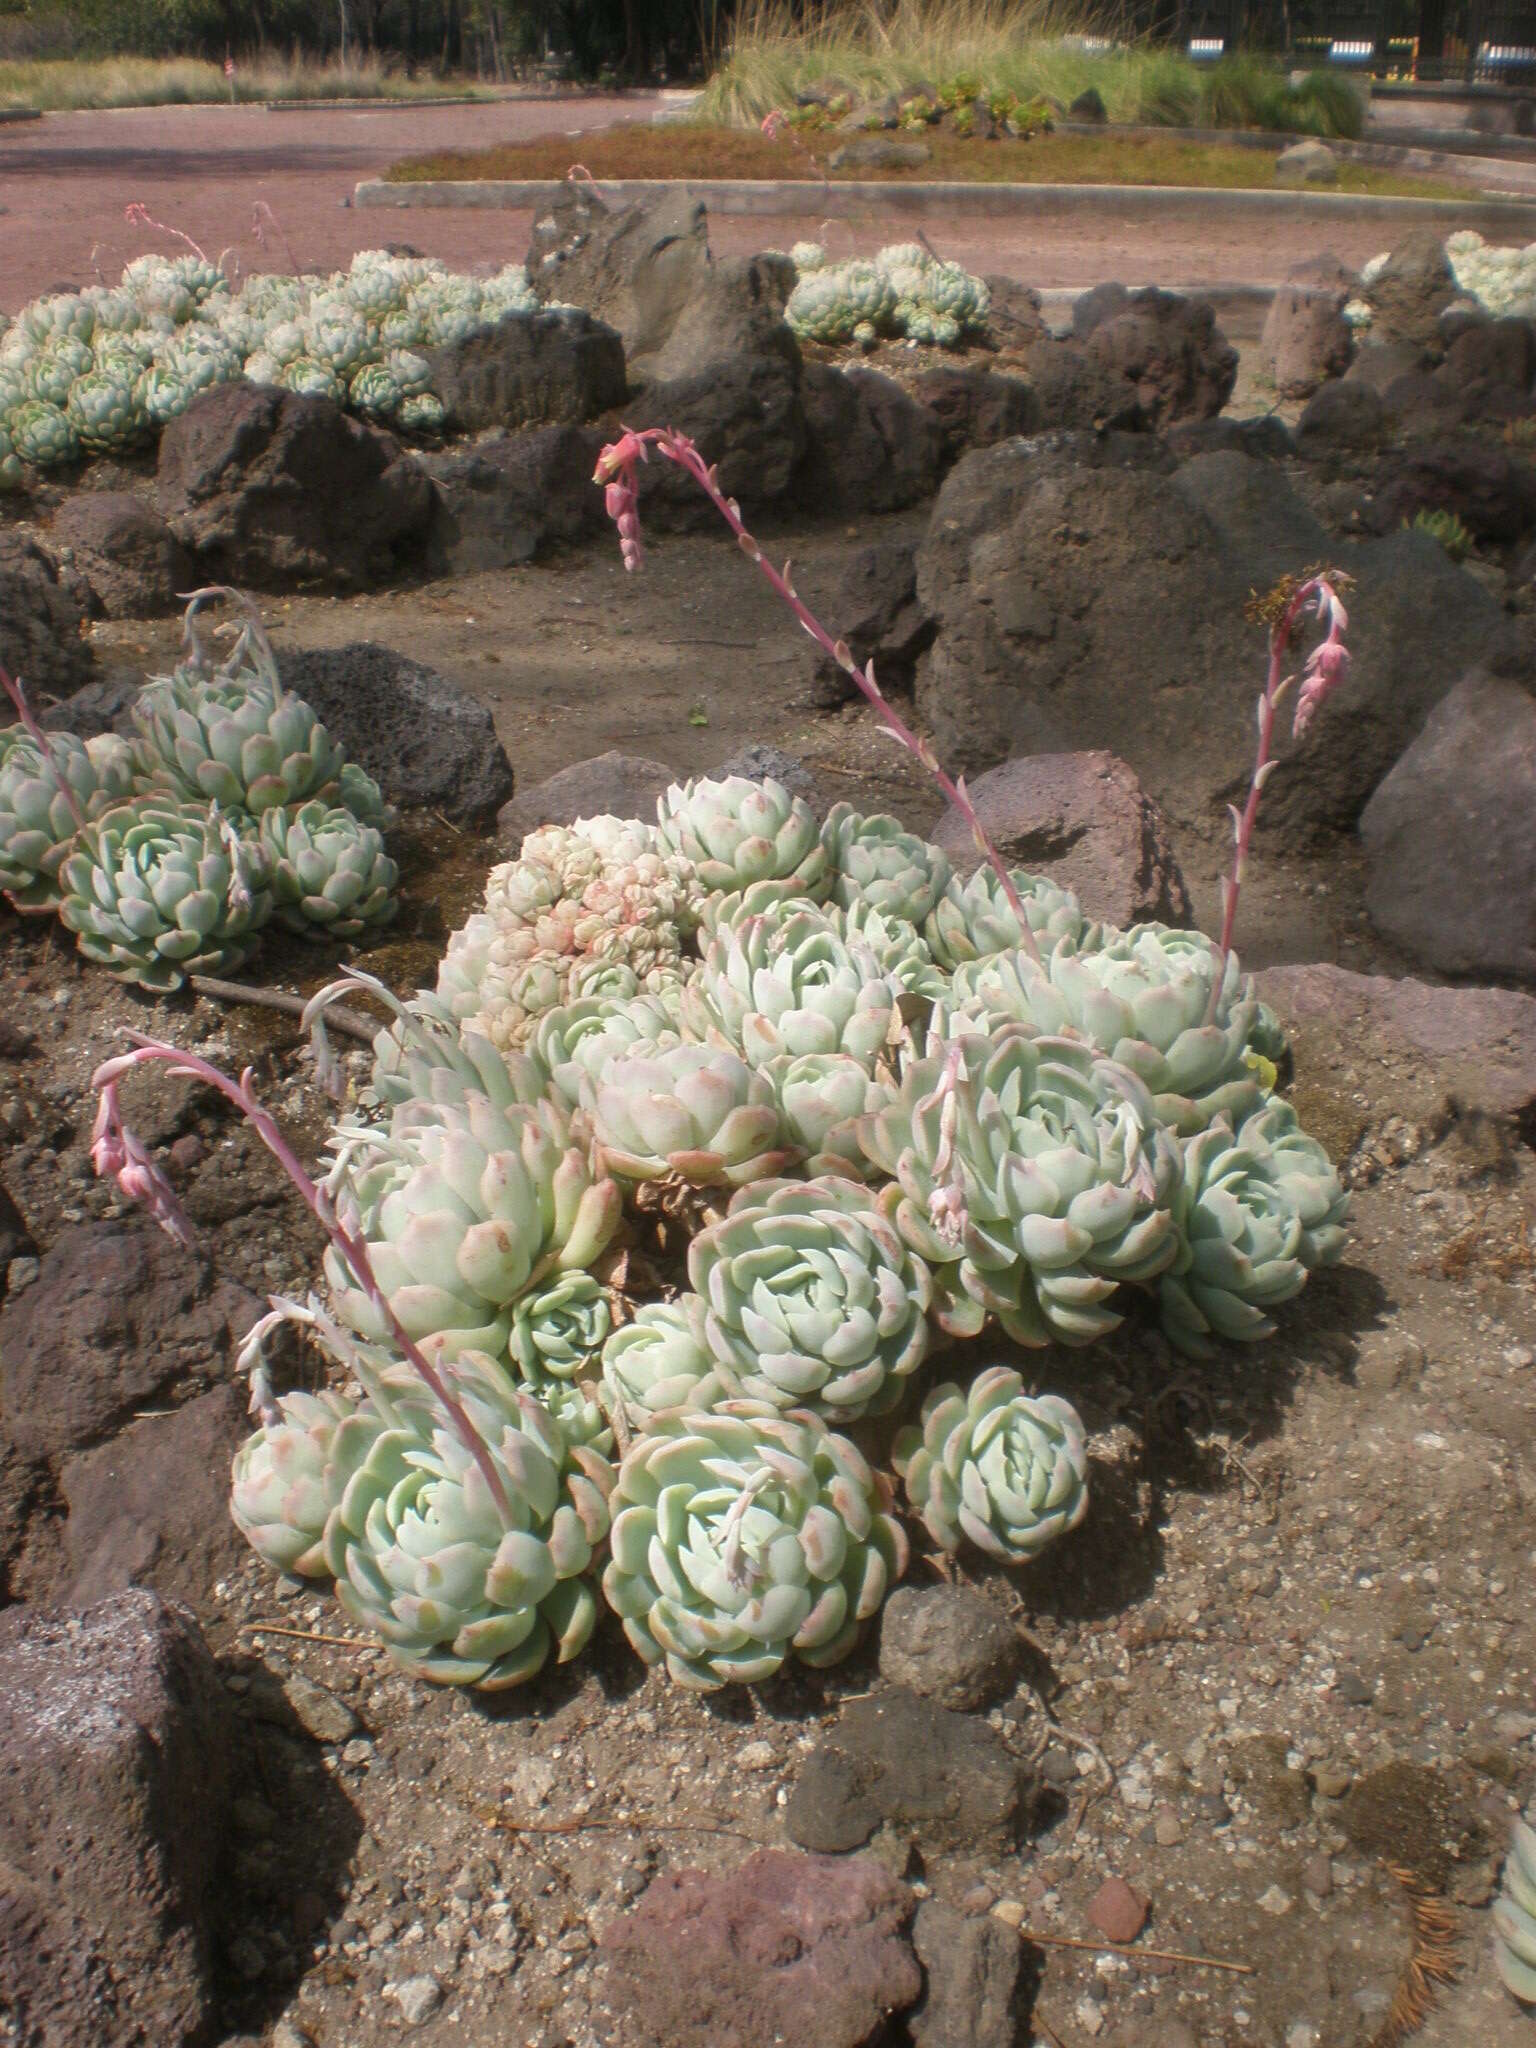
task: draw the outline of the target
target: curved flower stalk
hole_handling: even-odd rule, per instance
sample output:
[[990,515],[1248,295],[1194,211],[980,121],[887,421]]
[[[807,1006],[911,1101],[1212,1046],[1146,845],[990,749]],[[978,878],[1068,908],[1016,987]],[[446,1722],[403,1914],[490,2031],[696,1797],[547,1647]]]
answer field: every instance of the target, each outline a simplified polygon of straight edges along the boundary
[[783,1138],[773,1084],[726,1047],[684,1043],[665,1045],[640,1040],[604,1067],[590,1090],[591,1121],[604,1169],[629,1184],[672,1177],[692,1185],[737,1187],[777,1174],[796,1162],[797,1153]]
[[0,729],[0,889],[19,912],[43,914],[57,909],[61,894],[60,872],[83,824],[132,799],[139,787],[132,752],[116,735],[104,734],[83,742],[70,733],[56,732],[34,738],[23,724]]
[[710,1409],[731,1395],[718,1372],[704,1334],[705,1305],[696,1295],[686,1294],[673,1301],[647,1304],[638,1309],[633,1320],[612,1331],[603,1347],[603,1385],[618,1402],[635,1430],[646,1431],[656,1415],[671,1409]]
[[1024,1027],[1004,1023],[988,1037],[966,1032],[945,1041],[933,1038],[928,1056],[908,1063],[888,1105],[858,1122],[859,1143],[875,1167],[895,1183],[880,1199],[904,1238],[933,1272],[936,1319],[955,1335],[975,1335],[992,1314],[1017,1341],[1087,1343],[1121,1320],[1107,1304],[1119,1284],[1148,1281],[1170,1266],[1179,1248],[1171,1207],[1179,1171],[1178,1153],[1139,1080],[1077,1040],[1031,1037]]
[[894,994],[871,951],[843,943],[824,917],[815,912],[753,918],[713,939],[702,963],[683,990],[683,1019],[694,1036],[727,1045],[756,1067],[787,1054],[846,1053],[870,1070],[891,1038],[897,1014]]
[[1526,2005],[1536,2005],[1536,1832],[1523,1818],[1516,1816],[1510,1850],[1505,1862],[1500,1896],[1494,1902],[1492,1913],[1496,1967],[1501,1980],[1514,1997]]
[[311,1034],[318,1081],[334,1096],[345,1092],[331,1083],[340,1079],[324,1022],[327,1007],[353,993],[368,994],[394,1012],[394,1021],[374,1038],[371,1077],[360,1098],[365,1107],[394,1106],[410,1101],[457,1102],[474,1093],[486,1096],[496,1107],[542,1103],[548,1093],[549,1075],[541,1060],[526,1052],[500,1052],[488,1039],[460,1025],[446,1004],[424,991],[404,1003],[374,977],[356,969],[323,987],[307,1004],[300,1025]]
[[658,802],[659,833],[665,845],[692,865],[699,893],[726,894],[756,888],[762,901],[771,886],[781,898],[800,895],[823,901],[830,886],[827,857],[821,842],[819,823],[809,806],[769,777],[760,783],[734,775],[723,780],[695,779],[684,785],[673,784]]
[[1004,1366],[983,1370],[965,1391],[950,1382],[934,1389],[924,1401],[920,1425],[900,1432],[892,1456],[912,1506],[935,1543],[950,1554],[959,1550],[964,1538],[1004,1564],[1024,1562],[1082,1522],[1088,1503],[1086,1438],[1081,1419],[1069,1403],[1057,1396],[1030,1397],[1018,1372]]
[[873,1113],[890,1098],[889,1085],[872,1077],[864,1065],[847,1053],[784,1055],[760,1069],[774,1085],[784,1137],[805,1155],[803,1171],[808,1178],[829,1174],[858,1180],[868,1178],[868,1163],[858,1142],[858,1118]]
[[923,935],[936,961],[949,971],[995,954],[1023,949],[1027,956],[1038,960],[1042,944],[1047,954],[1062,937],[1081,944],[1088,924],[1073,892],[1017,869],[1008,876],[1014,894],[1010,896],[993,870],[984,866],[965,879],[953,876],[923,925]]
[[597,1616],[594,1591],[584,1575],[607,1531],[611,1469],[594,1450],[568,1444],[554,1418],[527,1392],[506,1401],[494,1387],[468,1388],[472,1362],[460,1359],[455,1372],[482,1427],[512,1520],[503,1522],[481,1471],[455,1435],[439,1425],[426,1438],[360,1413],[339,1425],[331,1452],[329,1484],[337,1502],[327,1519],[323,1551],[341,1603],[355,1620],[379,1635],[394,1662],[410,1673],[441,1683],[501,1691],[531,1678],[553,1654],[564,1663],[584,1648]]
[[729,1683],[758,1683],[772,1676],[792,1654],[819,1668],[844,1658],[906,1564],[907,1545],[878,1480],[854,1446],[807,1413],[734,1400],[708,1412],[670,1411],[657,1415],[624,1458],[612,1496],[611,1554],[602,1588],[637,1653],[687,1687],[709,1691]]
[[213,806],[206,811],[147,798],[106,812],[87,827],[61,865],[59,915],[86,957],[108,968],[116,978],[160,990],[177,989],[190,972],[221,974],[240,965],[253,954],[272,909],[265,859],[257,842],[243,835]]
[[261,814],[258,839],[267,859],[277,920],[305,937],[358,940],[389,923],[398,912],[396,863],[386,854],[382,834],[373,826],[361,824],[350,811],[315,800],[293,809],[276,805]]
[[950,881],[952,865],[941,848],[907,831],[889,814],[862,815],[846,803],[837,803],[828,814],[821,833],[833,872],[832,899],[845,910],[856,906],[918,926],[931,914]]
[[931,1285],[925,1265],[911,1253],[866,1188],[846,1179],[822,1177],[803,1182],[767,1181],[740,1190],[723,1219],[694,1237],[688,1256],[689,1282],[706,1305],[705,1337],[720,1374],[734,1392],[782,1408],[806,1408],[836,1422],[893,1409],[928,1350]]
[[324,1527],[331,1504],[326,1485],[326,1470],[338,1426],[355,1411],[355,1403],[339,1393],[324,1389],[317,1394],[294,1392],[277,1398],[276,1417],[254,1433],[235,1454],[232,1471],[231,1515],[238,1529],[261,1558],[278,1572],[303,1577],[324,1577],[328,1570],[323,1547]]
[[[459,1101],[405,1103],[393,1112],[388,1128],[341,1123],[331,1141],[337,1159],[325,1185],[357,1210],[357,1236],[367,1245],[380,1292],[401,1328],[430,1356],[451,1358],[468,1348],[496,1355],[505,1350],[517,1298],[553,1276],[586,1268],[605,1250],[620,1225],[621,1201],[616,1182],[597,1171],[554,1104],[499,1106],[484,1096],[469,1093]],[[366,1339],[388,1335],[376,1302],[357,1286],[334,1250],[326,1255],[326,1273],[340,1315]]]

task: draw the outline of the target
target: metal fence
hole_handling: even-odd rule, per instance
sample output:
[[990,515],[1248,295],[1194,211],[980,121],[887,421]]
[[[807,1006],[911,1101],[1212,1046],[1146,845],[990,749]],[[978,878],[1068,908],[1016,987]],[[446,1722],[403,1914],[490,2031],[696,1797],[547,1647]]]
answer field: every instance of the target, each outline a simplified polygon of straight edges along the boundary
[[1536,86],[1536,0],[1295,0],[1186,0],[1169,28],[1194,58],[1207,61],[1243,48],[1283,55],[1298,66],[1334,68],[1382,79],[1412,79],[1486,85]]

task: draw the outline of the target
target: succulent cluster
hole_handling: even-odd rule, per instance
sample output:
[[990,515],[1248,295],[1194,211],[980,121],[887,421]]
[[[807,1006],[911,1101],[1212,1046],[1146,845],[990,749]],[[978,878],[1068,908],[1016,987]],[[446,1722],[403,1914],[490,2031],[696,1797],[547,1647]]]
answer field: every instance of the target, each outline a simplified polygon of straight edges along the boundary
[[904,338],[913,342],[950,349],[985,328],[991,304],[986,283],[959,265],[937,259],[920,243],[888,245],[873,258],[830,263],[819,244],[799,243],[789,252],[799,274],[784,315],[797,338],[835,345],[873,346],[880,338]]
[[365,416],[417,433],[442,428],[444,409],[432,386],[430,350],[539,307],[521,264],[511,264],[485,280],[452,273],[440,261],[371,250],[357,253],[349,270],[325,276],[253,274],[235,291],[220,270],[195,255],[141,257],[127,266],[119,285],[50,295],[30,303],[0,335],[0,492],[21,485],[24,463],[46,469],[96,454],[121,452],[149,440],[203,389],[240,379],[332,399]]
[[134,740],[107,735],[82,743],[65,732],[37,737],[20,724],[0,729],[0,889],[20,910],[57,913],[85,956],[123,979],[156,989],[174,989],[188,973],[231,971],[252,955],[270,918],[318,939],[361,941],[395,915],[397,871],[382,838],[387,811],[377,787],[345,755],[307,703],[283,687],[260,628],[247,619],[226,661],[216,667],[189,628],[192,656],[170,676],[150,681],[133,706]]
[[1495,1959],[1500,1979],[1515,1998],[1527,2005],[1536,2006],[1536,1831],[1523,1818],[1516,1817],[1510,1850],[1505,1862],[1502,1887],[1492,1911],[1495,1940]]
[[[691,1687],[763,1680],[790,1657],[827,1664],[849,1650],[906,1556],[891,1487],[848,1434],[907,1405],[934,1350],[993,1332],[1032,1347],[1087,1345],[1142,1303],[1185,1352],[1268,1333],[1279,1306],[1340,1251],[1345,1200],[1333,1167],[1272,1090],[1275,1028],[1234,961],[1197,933],[1093,924],[1069,893],[1035,876],[955,875],[942,851],[888,819],[837,806],[824,822],[776,783],[728,779],[672,787],[652,825],[603,817],[535,832],[488,880],[482,906],[449,944],[436,991],[404,1004],[377,1042],[373,1084],[334,1130],[329,1197],[371,1265],[373,1291],[345,1251],[327,1257],[336,1356],[356,1385],[278,1405],[235,1464],[235,1519],[278,1568],[334,1574],[343,1601],[411,1669],[454,1682],[504,1685],[579,1647],[591,1625],[594,1576],[637,1650]],[[933,1389],[894,1452],[910,1512],[934,1544],[1019,1564],[1078,1523],[1087,1507],[1086,1432],[1071,1405],[990,1358],[981,1372]],[[401,1348],[414,1346],[479,1423],[503,1504],[437,1398],[410,1375]]]

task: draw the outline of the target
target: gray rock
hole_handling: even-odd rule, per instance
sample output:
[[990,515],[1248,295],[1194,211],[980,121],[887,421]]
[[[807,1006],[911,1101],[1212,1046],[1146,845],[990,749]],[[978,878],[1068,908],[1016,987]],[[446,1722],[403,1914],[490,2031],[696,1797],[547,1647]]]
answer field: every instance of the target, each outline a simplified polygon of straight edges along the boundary
[[331,401],[241,382],[205,390],[162,433],[157,474],[157,501],[177,539],[197,557],[201,573],[216,580],[258,588],[277,588],[307,580],[353,589],[390,574],[424,543],[435,514],[435,496],[427,476],[391,435],[355,419]]
[[950,1709],[963,1712],[985,1707],[1011,1692],[1022,1664],[1022,1644],[1017,1632],[992,1602],[976,1592],[957,1586],[941,1585],[929,1587],[900,1586],[890,1597],[881,1613],[879,1665],[882,1677]]
[[1338,178],[1338,158],[1333,150],[1317,138],[1310,138],[1290,145],[1279,152],[1275,160],[1274,173],[1276,185],[1285,188],[1336,185]]
[[1067,108],[1068,117],[1074,121],[1099,125],[1107,121],[1107,111],[1102,96],[1096,87],[1090,86],[1074,98]]
[[576,426],[552,426],[418,457],[438,487],[439,509],[432,536],[434,569],[449,576],[524,565],[555,544],[573,544],[604,528],[603,494],[592,474],[605,437],[600,430]]
[[945,457],[945,434],[937,413],[888,377],[867,369],[814,362],[804,365],[802,386],[807,428],[806,460],[795,493],[804,505],[826,510],[875,512],[902,509],[930,497],[937,488]]
[[1137,432],[1147,423],[1137,390],[1079,339],[1067,336],[1046,338],[1024,351],[1024,362],[1037,397],[1042,428],[1099,434],[1111,431]]
[[867,1857],[835,1859],[765,1848],[728,1874],[690,1870],[665,1872],[654,1879],[635,1908],[608,1925],[600,1944],[609,1963],[607,1997],[630,2017],[639,2039],[673,2048],[757,2048],[770,2040],[780,2048],[863,2048],[884,2036],[888,2019],[917,1999],[923,1982],[905,1933],[915,1903],[908,1889]]
[[914,382],[916,397],[937,416],[943,434],[946,465],[970,449],[985,447],[1014,436],[1037,432],[1042,423],[1039,397],[1033,385],[1025,379],[999,374],[979,366],[937,365],[922,373]]
[[420,1974],[388,1986],[389,1994],[398,2006],[407,2028],[414,2028],[422,2024],[440,2008],[443,1997],[442,1989],[435,1977],[429,1974]]
[[497,324],[430,352],[433,387],[441,398],[450,424],[461,431],[581,423],[623,402],[627,386],[623,343],[616,332],[581,309],[562,308],[508,315]]
[[0,1407],[8,1434],[28,1456],[50,1457],[99,1443],[187,1376],[190,1361],[206,1374],[224,1375],[263,1303],[149,1224],[102,1222],[64,1228],[45,1252],[37,1281],[0,1311]]
[[859,1848],[883,1823],[914,1833],[925,1848],[1005,1853],[1014,1849],[1031,1800],[1027,1768],[1010,1753],[986,1723],[947,1710],[904,1689],[891,1688],[846,1704],[834,1729],[823,1738],[804,1765],[784,1813],[786,1833],[802,1847],[822,1852]]
[[1023,1947],[1016,1932],[988,1914],[969,1916],[935,1898],[921,1904],[913,1926],[913,1941],[926,1978],[924,1994],[906,2021],[915,2048],[1014,2048],[1023,2037]]
[[1001,351],[1014,352],[1045,338],[1049,330],[1043,316],[1041,294],[1017,280],[1000,274],[988,273],[983,280],[988,287],[990,306],[987,327],[988,336]]
[[1354,290],[1354,276],[1332,255],[1324,255],[1294,269],[1276,292],[1264,322],[1260,355],[1281,398],[1307,398],[1328,380],[1342,375],[1350,365],[1354,347],[1352,330],[1342,313]]
[[1536,469],[1504,448],[1467,436],[1414,448],[1391,460],[1387,476],[1379,481],[1368,519],[1373,531],[1389,532],[1414,519],[1420,511],[1445,511],[1457,517],[1475,539],[1501,543],[1518,542],[1536,526]]
[[278,664],[284,683],[309,702],[352,759],[378,781],[387,799],[403,808],[431,808],[455,822],[486,822],[513,793],[513,775],[488,710],[458,685],[424,665],[377,643],[357,642],[335,648],[281,650]]
[[527,262],[530,283],[540,297],[583,308],[619,333],[631,364],[662,347],[711,262],[704,204],[681,192],[611,211],[589,185],[570,180],[552,206],[535,221]]
[[1391,252],[1384,269],[1369,288],[1368,297],[1373,309],[1372,336],[1378,342],[1402,341],[1433,349],[1439,346],[1438,319],[1458,294],[1441,233],[1436,227],[1427,226],[1411,231]]
[[1071,332],[1078,340],[1086,340],[1099,325],[1124,313],[1131,305],[1131,293],[1125,285],[1117,281],[1105,281],[1080,293],[1073,302]]
[[1387,431],[1385,402],[1370,383],[1363,380],[1346,379],[1324,384],[1309,401],[1294,429],[1298,453],[1307,460],[1327,460],[1379,447]]
[[1264,460],[1284,460],[1297,454],[1295,443],[1287,424],[1276,414],[1264,414],[1240,421],[1228,417],[1184,422],[1168,430],[1162,438],[1165,447],[1181,462],[1203,454],[1232,453]]
[[1088,352],[1118,381],[1132,388],[1143,416],[1156,428],[1185,419],[1211,418],[1222,411],[1235,386],[1239,356],[1216,325],[1211,304],[1149,287],[1131,294],[1123,311],[1095,321],[1085,340]]
[[70,549],[74,566],[87,582],[101,611],[111,619],[147,617],[175,609],[193,587],[195,571],[190,558],[164,520],[138,496],[128,492],[79,492],[68,497],[55,516],[50,535],[57,546]]
[[8,1285],[15,1285],[8,1277],[12,1263],[30,1259],[36,1262],[36,1248],[23,1215],[5,1187],[0,1182],[0,1301],[4,1298]]
[[[858,550],[845,567],[826,614],[860,666],[874,660],[877,679],[883,691],[911,691],[918,659],[933,641],[934,623],[916,596],[916,544],[911,542],[877,542]],[[841,667],[822,654],[814,669],[816,702],[828,708],[859,694]]]
[[355,1712],[333,1693],[300,1673],[290,1673],[281,1686],[284,1698],[301,1726],[317,1742],[334,1745],[342,1743],[358,1732],[361,1724]]
[[214,1882],[225,1836],[234,1738],[227,1698],[192,1614],[146,1593],[129,1593],[78,1614],[16,1606],[0,1615],[0,1837],[5,1843],[6,1882],[0,1895],[0,2001],[20,2041],[105,2048],[192,2048],[215,2017],[210,1976]]
[[1445,359],[1436,375],[1464,390],[1528,390],[1536,371],[1536,331],[1529,320],[1515,317],[1492,319],[1483,318],[1464,328],[1448,343]]
[[735,776],[756,782],[776,781],[793,797],[802,797],[818,814],[824,808],[819,783],[800,759],[769,743],[749,742],[709,772],[713,779],[722,780]]
[[915,168],[929,161],[931,152],[925,144],[915,141],[902,141],[875,135],[857,136],[833,151],[828,161],[830,170],[878,170]]
[[[1039,873],[1072,890],[1090,916],[1124,927],[1148,919],[1184,926],[1192,920],[1189,896],[1169,839],[1166,821],[1125,762],[1106,752],[1018,756],[978,776],[968,787],[978,818],[1008,864]],[[963,873],[980,863],[966,819],[952,806],[942,816],[931,835]]]
[[68,731],[83,739],[109,731],[130,739],[136,730],[130,713],[143,689],[145,679],[142,671],[120,671],[86,685],[61,702],[42,711],[40,721],[46,729]]
[[[46,698],[66,696],[86,683],[91,673],[91,655],[81,636],[85,612],[79,587],[40,545],[15,533],[0,532],[0,664],[25,683],[33,710],[40,710]],[[7,699],[4,719],[8,724],[13,716]]]
[[799,363],[799,349],[782,315],[797,278],[793,263],[786,255],[766,252],[749,257],[713,261],[695,278],[688,297],[680,303],[665,340],[655,348],[637,353],[631,368],[646,382],[667,381],[704,374],[724,359],[740,356],[781,357],[793,367]]
[[498,844],[514,855],[526,834],[547,824],[569,825],[578,818],[606,815],[655,821],[657,800],[677,778],[676,771],[657,761],[612,750],[577,763],[520,792],[498,813],[496,829]]
[[1383,934],[1443,973],[1536,977],[1536,700],[1525,686],[1479,672],[1464,677],[1431,711],[1422,731],[1378,788],[1360,819],[1360,831],[1370,865],[1367,902],[1372,921]]

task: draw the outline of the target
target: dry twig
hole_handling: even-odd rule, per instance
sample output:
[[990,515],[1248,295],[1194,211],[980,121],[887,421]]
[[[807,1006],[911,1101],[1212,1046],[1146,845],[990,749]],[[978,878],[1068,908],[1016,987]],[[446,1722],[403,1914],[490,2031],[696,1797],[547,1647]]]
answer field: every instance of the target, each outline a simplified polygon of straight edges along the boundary
[[[188,983],[198,994],[226,1002],[264,1008],[301,1017],[307,1006],[307,999],[290,993],[254,985],[241,984],[193,973],[187,977]],[[371,1045],[380,1028],[356,1011],[333,1007],[326,1013],[329,1025],[344,1034]]]
[[499,1813],[488,1813],[485,1817],[488,1825],[511,1833],[554,1836],[573,1835],[592,1830],[641,1833],[646,1831],[714,1834],[747,1841],[758,1847],[774,1846],[771,1842],[710,1816],[692,1816],[671,1820],[644,1815],[626,1819],[610,1816],[589,1816],[549,1822],[527,1822],[515,1820]]
[[255,1623],[239,1624],[239,1632],[273,1636],[345,1648],[355,1652],[365,1651],[371,1654],[380,1650],[381,1644],[365,1639],[305,1631],[284,1626]]
[[1055,1935],[1020,1926],[1016,1931],[1020,1938],[1038,1946],[1057,1947],[1094,1953],[1111,1953],[1128,1956],[1161,1960],[1224,1971],[1249,1976],[1257,1974],[1256,1967],[1245,1963],[1184,1952],[1170,1951],[1138,1944],[1124,1944],[1103,1940],[1094,1941]]

